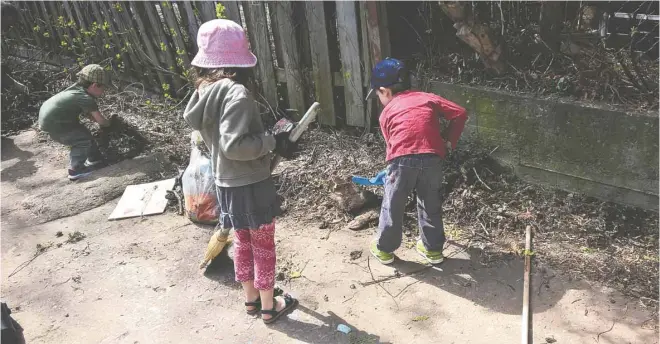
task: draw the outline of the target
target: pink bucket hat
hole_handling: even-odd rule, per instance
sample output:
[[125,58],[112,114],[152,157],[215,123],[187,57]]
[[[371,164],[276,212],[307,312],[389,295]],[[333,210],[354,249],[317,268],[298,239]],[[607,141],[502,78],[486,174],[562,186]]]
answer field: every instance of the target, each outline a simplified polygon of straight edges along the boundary
[[254,67],[257,62],[257,57],[248,49],[248,40],[242,27],[238,24],[230,20],[222,19],[216,19],[204,23],[199,29],[197,37],[197,43],[199,50],[191,63],[194,66],[205,68],[246,67]]

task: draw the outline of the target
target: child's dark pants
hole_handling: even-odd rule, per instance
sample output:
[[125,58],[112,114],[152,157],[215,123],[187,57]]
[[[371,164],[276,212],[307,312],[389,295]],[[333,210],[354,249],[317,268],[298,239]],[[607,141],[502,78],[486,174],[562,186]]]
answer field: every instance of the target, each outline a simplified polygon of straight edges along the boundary
[[97,144],[89,130],[82,125],[77,125],[64,132],[50,132],[49,134],[53,140],[59,143],[70,147],[70,168],[75,170],[83,167],[86,160],[95,161],[100,159],[101,157]]
[[421,238],[427,250],[436,251],[442,251],[445,240],[444,229],[442,219],[442,185],[443,181],[442,160],[439,156],[431,154],[420,154],[399,157],[392,160],[388,166],[385,184],[385,192],[381,208],[378,233],[378,249],[390,253],[394,252],[401,244],[402,238],[404,214],[408,196],[414,188],[417,193],[417,200],[418,216]]

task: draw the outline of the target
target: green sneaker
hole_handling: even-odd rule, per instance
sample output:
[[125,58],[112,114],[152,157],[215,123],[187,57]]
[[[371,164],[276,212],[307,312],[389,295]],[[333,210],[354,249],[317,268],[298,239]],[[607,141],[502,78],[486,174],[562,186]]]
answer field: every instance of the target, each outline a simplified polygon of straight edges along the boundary
[[431,264],[438,264],[442,263],[444,259],[443,255],[441,251],[430,251],[426,249],[422,241],[418,239],[416,246],[416,251]]
[[390,264],[394,262],[394,256],[392,253],[388,253],[384,251],[379,250],[377,247],[377,241],[375,240],[371,243],[370,247],[370,251],[373,256],[380,262],[385,265]]

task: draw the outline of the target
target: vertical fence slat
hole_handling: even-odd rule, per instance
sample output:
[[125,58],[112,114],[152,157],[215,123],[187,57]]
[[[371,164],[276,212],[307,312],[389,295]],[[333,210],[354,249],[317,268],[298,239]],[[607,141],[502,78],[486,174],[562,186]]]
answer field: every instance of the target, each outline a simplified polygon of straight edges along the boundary
[[[98,3],[94,1],[90,3],[91,8],[99,23],[102,27],[107,21],[105,16],[103,16],[99,1]],[[119,38],[115,35],[113,33],[111,38],[109,33],[102,29],[101,28],[102,33],[105,38],[111,40],[116,50],[111,50],[114,53],[109,55],[113,55],[121,49]],[[97,47],[98,50],[103,49],[109,51],[104,47]],[[124,57],[127,56],[123,53]]]
[[[188,27],[189,33],[191,39],[192,45],[196,51],[198,49],[197,44],[197,38],[198,28],[199,28],[195,14],[192,7],[192,3],[189,1],[183,1],[178,3],[179,5],[183,4],[183,7],[186,13],[188,23]],[[181,10],[181,7],[178,8]]]
[[[104,12],[111,15],[109,17],[108,15],[109,23],[114,30],[113,37],[117,37],[116,43],[119,50],[120,51],[125,65],[124,72],[128,72],[132,71],[140,76],[141,69],[138,62],[130,52],[122,45],[122,42],[127,42],[128,40],[123,37],[126,33],[124,22],[119,15],[117,8],[112,3],[105,3],[106,7]],[[122,3],[116,3],[120,5]]]
[[156,83],[156,78],[153,74],[153,71],[149,63],[145,64],[143,61],[148,61],[150,58],[141,47],[141,41],[136,32],[132,13],[130,7],[130,3],[122,4],[122,10],[119,14],[119,18],[123,24],[125,31],[128,36],[125,40],[129,42],[127,49],[140,69],[138,73],[142,72],[143,79],[147,84],[152,85],[159,90],[161,84]]
[[35,43],[40,46],[44,44],[44,40],[41,32],[34,31],[34,27],[38,24],[39,13],[37,4],[32,2],[26,2],[25,5],[28,10],[28,14],[32,19],[30,22],[33,26],[29,28],[35,39]]
[[318,119],[321,124],[330,125],[334,126],[336,124],[333,91],[332,72],[331,72],[328,43],[328,37],[326,29],[326,23],[323,2],[314,2],[310,1],[305,3],[306,14],[309,23],[313,23],[313,25],[309,25],[309,35],[312,65],[312,75],[315,91],[316,99],[321,105],[322,111]]
[[[79,6],[78,2],[74,1],[72,4],[75,13],[78,20],[78,23],[83,32],[88,31],[88,28],[85,22],[85,18],[84,18]],[[96,45],[92,38],[87,35],[80,33],[83,37],[84,42],[87,46],[83,45],[84,49],[82,50],[86,52],[89,49],[94,49],[92,48]]]
[[361,39],[360,42],[361,60],[363,77],[362,79],[364,88],[369,85],[369,78],[371,62],[370,59],[370,53],[368,47],[369,41],[367,25],[367,9],[365,1],[360,1],[359,4],[360,30],[361,34],[360,35]]
[[387,10],[387,2],[377,2],[376,4],[378,11],[377,11],[379,23],[379,35],[381,39],[381,57],[383,58],[391,56],[391,52],[390,39],[388,19]]
[[274,8],[280,35],[280,43],[282,46],[282,55],[284,64],[289,107],[297,110],[301,117],[305,111],[305,99],[302,80],[301,66],[300,45],[297,39],[293,24],[293,10],[291,2],[272,3],[271,8]]
[[222,2],[225,7],[225,14],[227,18],[241,25],[242,23],[240,15],[239,4],[237,1],[224,1]]
[[243,7],[249,36],[252,49],[255,53],[259,61],[257,65],[258,79],[261,85],[261,91],[263,96],[267,101],[271,107],[276,108],[278,104],[278,99],[276,79],[269,42],[265,8],[263,2],[244,2]]
[[144,47],[152,65],[152,68],[154,68],[161,84],[161,85],[169,83],[160,69],[160,61],[154,49],[153,44],[148,35],[147,30],[142,17],[138,15],[139,11],[137,10],[137,6],[134,0],[129,3],[133,10],[136,15],[135,21],[136,21],[138,26],[138,30],[142,39],[142,43]]
[[142,2],[141,4],[143,5],[148,17],[151,24],[151,29],[155,31],[155,35],[158,37],[157,42],[164,45],[166,50],[164,51],[161,50],[165,57],[168,67],[174,67],[169,71],[173,76],[173,83],[177,91],[182,87],[182,83],[180,78],[176,71],[176,66],[175,53],[165,45],[163,40],[166,36],[163,25],[160,19],[154,2]]
[[[44,1],[39,1],[38,6],[41,10],[41,14],[43,17],[46,27],[48,29],[49,37],[46,41],[51,49],[55,49],[57,47],[55,43],[60,40],[60,33],[58,29],[53,25],[52,19],[45,5]],[[44,32],[39,33],[43,36]]]
[[96,31],[90,31],[91,36],[90,38],[94,44],[90,47],[100,56],[103,56],[102,52],[102,48],[105,44],[104,42],[103,35],[98,33],[100,29],[102,32],[101,26],[103,23],[103,18],[97,17],[93,11],[92,6],[92,2],[81,2],[82,6],[79,10],[87,21],[88,27],[91,30],[92,28]]
[[[370,38],[368,30],[368,15],[367,2],[361,0],[359,4],[361,35],[361,45],[363,73],[363,85],[367,90],[370,84],[369,80],[371,68],[373,63],[370,52],[369,45]],[[375,100],[369,100],[365,102],[365,128],[370,131],[371,128]]]
[[181,31],[172,7],[172,3],[163,1],[161,6],[161,10],[165,19],[165,21],[170,29],[170,31],[174,30],[173,34],[172,32],[173,40],[177,48],[177,57],[181,57],[185,65],[185,66],[190,65],[190,60],[187,51],[185,43],[183,39]]
[[201,20],[202,18],[202,23],[215,19],[216,19],[216,14],[214,4],[214,2],[208,1],[198,1],[197,4],[199,5],[198,8],[200,15]]
[[274,58],[274,63],[277,68],[283,68],[283,58],[282,45],[280,42],[281,36],[279,32],[279,28],[277,23],[277,19],[275,13],[274,8],[276,4],[275,2],[268,2],[265,4],[266,8],[269,22],[270,34],[273,34],[268,38],[273,40],[275,57]]
[[66,23],[65,19],[59,7],[54,2],[48,1],[47,2],[49,9],[49,13],[53,14],[56,22],[57,22],[56,26],[60,34],[60,41],[55,43],[61,47],[61,42],[67,42],[67,43],[71,41],[71,32],[65,27],[59,27],[59,18],[62,17],[62,20]]
[[344,79],[344,90],[346,109],[346,124],[350,126],[365,126],[365,121],[364,102],[362,82],[362,73],[360,67],[360,58],[359,43],[357,39],[358,33],[356,11],[354,2],[349,2],[337,1],[337,22],[340,50],[342,65],[342,75]]

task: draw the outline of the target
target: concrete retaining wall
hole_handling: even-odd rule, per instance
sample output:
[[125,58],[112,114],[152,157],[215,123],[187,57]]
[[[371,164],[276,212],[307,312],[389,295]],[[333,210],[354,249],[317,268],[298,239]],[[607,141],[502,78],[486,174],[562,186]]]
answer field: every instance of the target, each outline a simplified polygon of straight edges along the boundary
[[524,180],[573,192],[579,192],[602,199],[658,211],[658,154],[658,113],[634,113],[554,99],[542,99],[471,87],[431,81],[429,91],[460,104],[468,109],[470,117],[463,140],[479,140],[486,144],[499,147],[493,155],[498,161],[509,166]]

